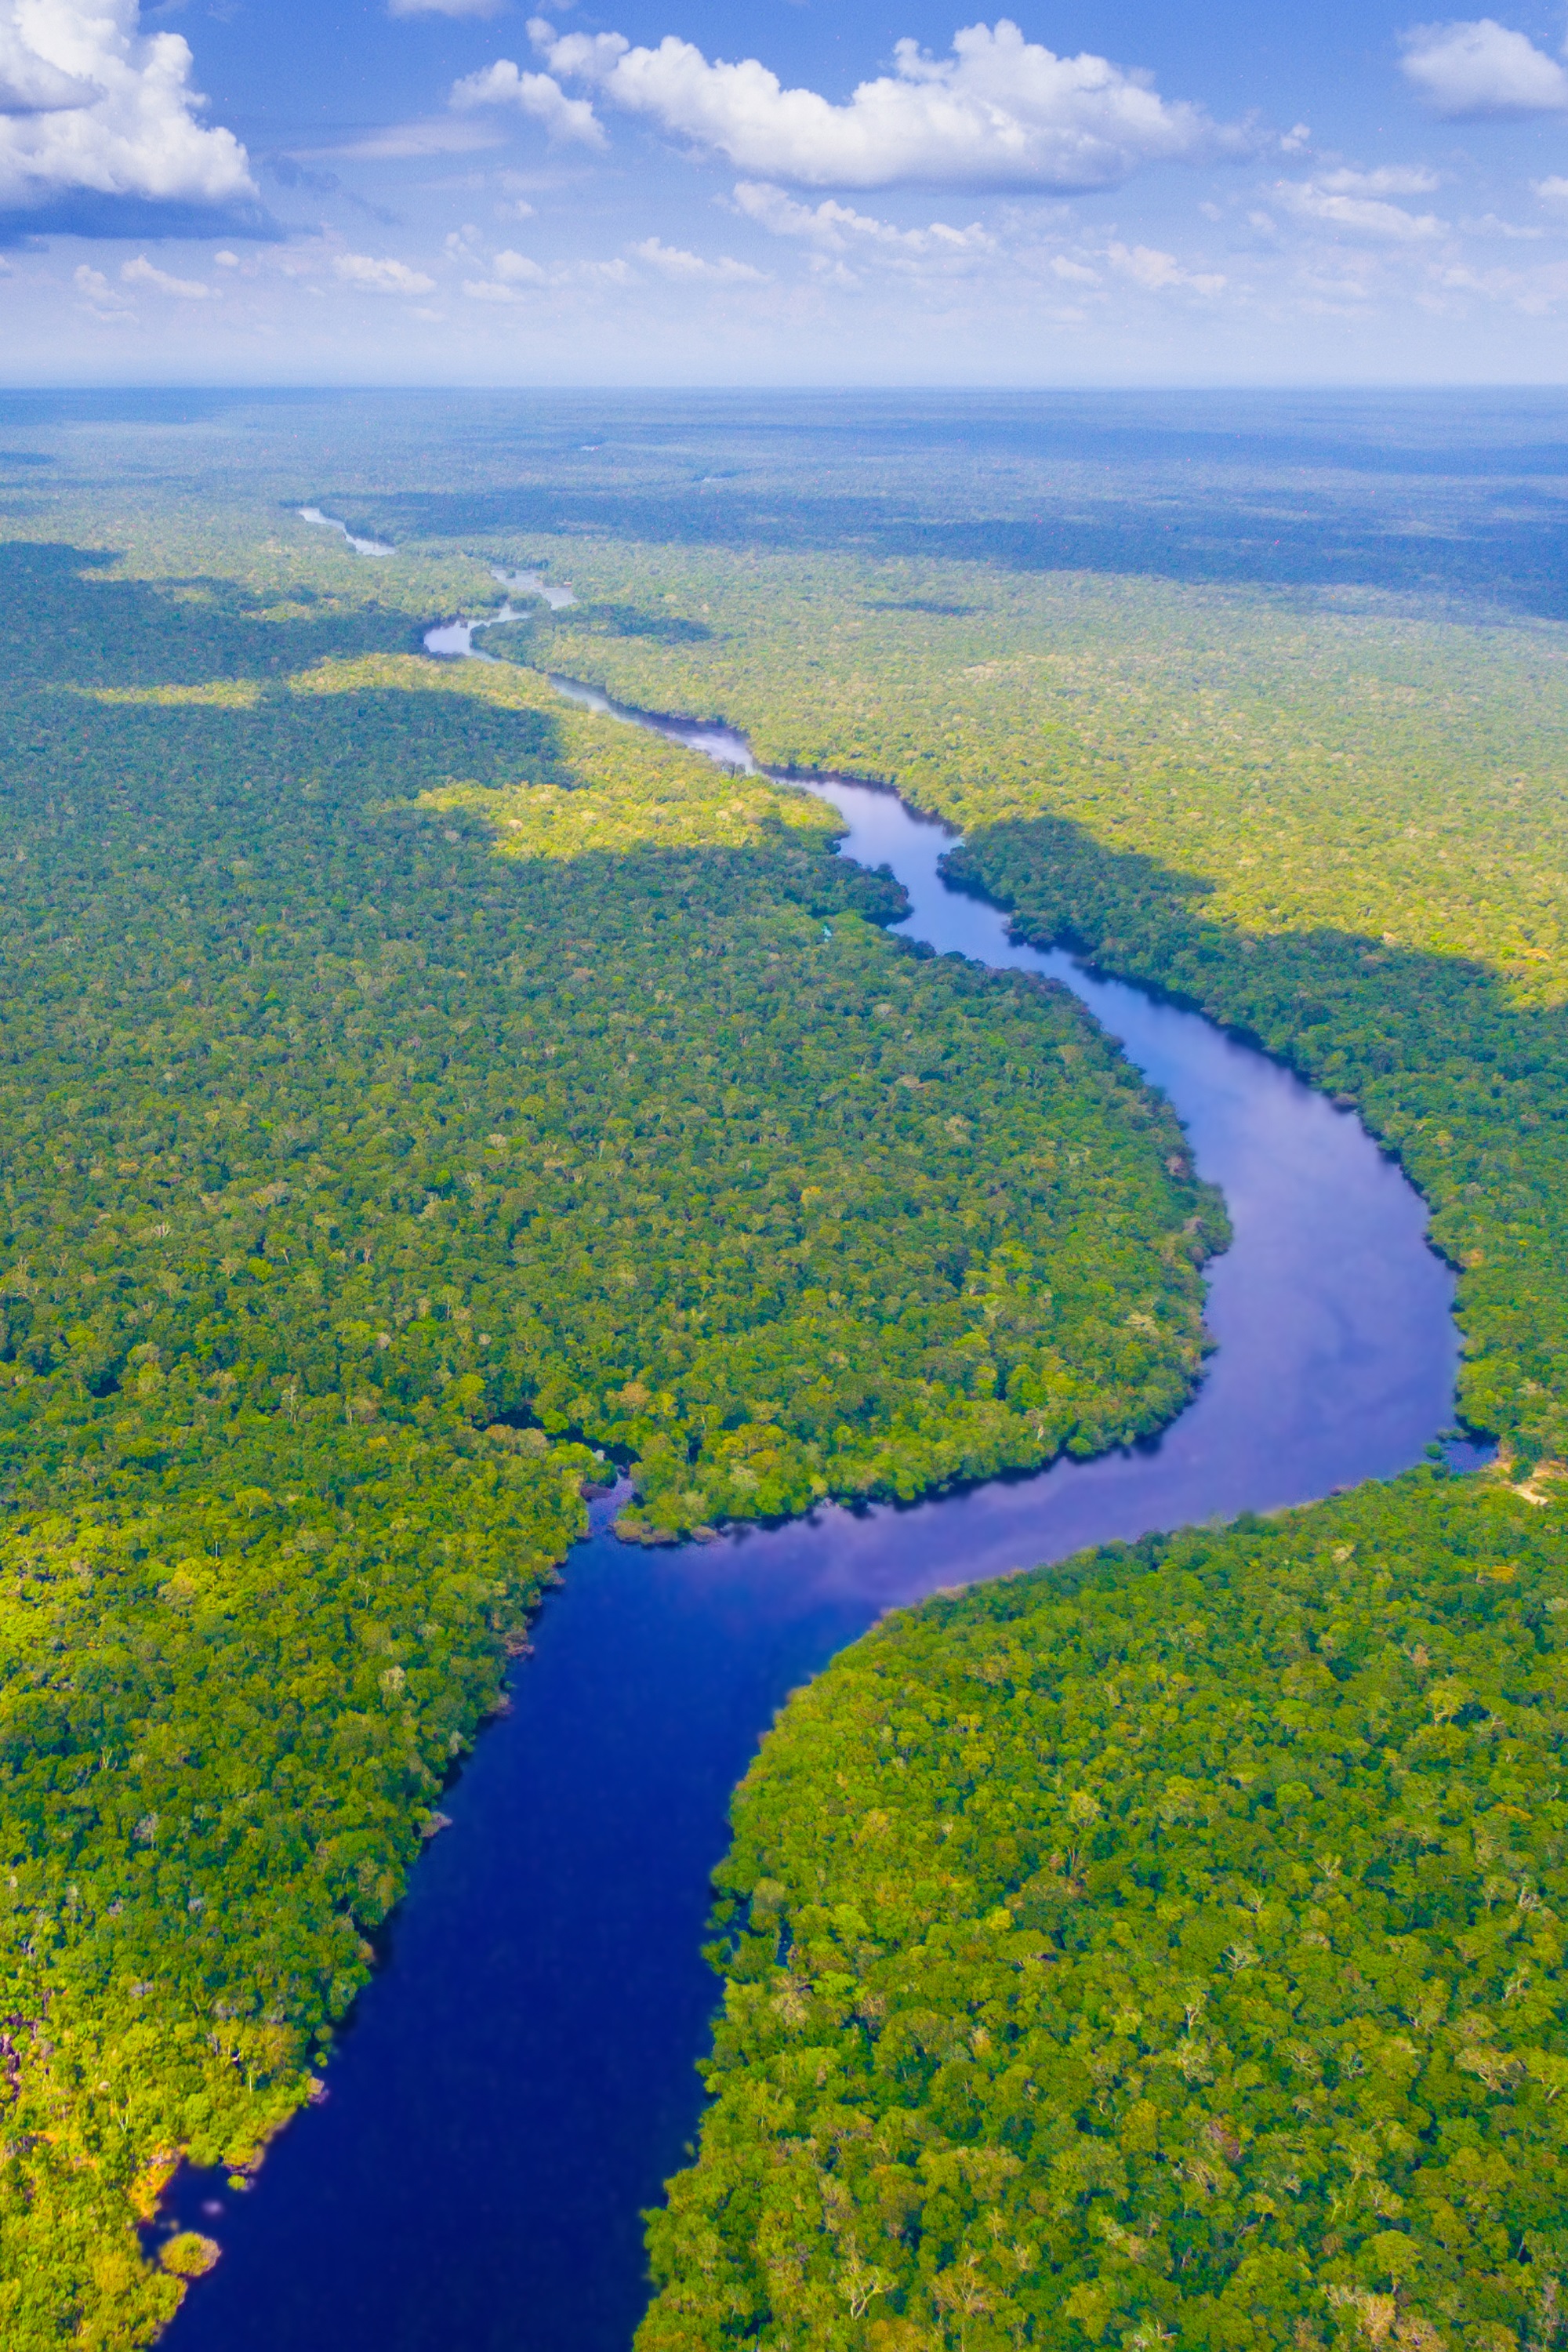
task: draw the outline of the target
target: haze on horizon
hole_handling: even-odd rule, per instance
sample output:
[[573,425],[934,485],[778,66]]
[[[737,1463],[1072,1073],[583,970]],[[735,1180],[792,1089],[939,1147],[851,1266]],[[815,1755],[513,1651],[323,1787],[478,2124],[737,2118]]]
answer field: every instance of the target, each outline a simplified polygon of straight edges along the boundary
[[1061,0],[968,23],[933,0],[836,8],[693,0],[566,0],[538,14],[503,0],[0,0],[0,382],[544,384],[1559,383],[1568,284],[1568,46],[1562,9],[1510,5],[1501,17],[1424,20],[1418,0],[1328,1],[1313,12],[1215,0],[1199,15],[1169,0]]

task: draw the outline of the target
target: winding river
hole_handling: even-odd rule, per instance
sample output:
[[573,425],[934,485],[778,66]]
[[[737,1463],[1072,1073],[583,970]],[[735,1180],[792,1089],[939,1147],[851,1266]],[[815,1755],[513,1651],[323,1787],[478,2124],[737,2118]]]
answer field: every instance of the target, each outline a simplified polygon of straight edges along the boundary
[[[215,2235],[225,2259],[192,2294],[166,2340],[181,2352],[626,2352],[645,2299],[640,2217],[692,2140],[714,1984],[700,1959],[710,1871],[726,1845],[726,1801],[784,1697],[894,1603],[1150,1528],[1274,1507],[1408,1466],[1451,1420],[1457,1354],[1449,1276],[1426,1245],[1424,1204],[1356,1121],[1199,1017],[1010,940],[997,910],[945,888],[937,862],[953,836],[879,791],[824,779],[812,783],[847,819],[844,855],[892,866],[913,902],[901,930],[946,952],[1054,976],[1078,993],[1181,1115],[1200,1171],[1225,1190],[1236,1239],[1209,1270],[1208,1323],[1219,1345],[1196,1399],[1155,1444],[899,1508],[820,1509],[809,1520],[654,1553],[620,1545],[608,1530],[620,1497],[600,1500],[536,1626],[536,1654],[516,1673],[512,1710],[489,1732],[446,1801],[453,1824],[425,1856],[392,1930],[388,1963],[362,1998],[330,2074],[330,2096],[281,2137],[251,2193],[231,2194],[220,2176],[182,2178],[167,2221]],[[620,713],[742,765],[750,754],[732,734]]]

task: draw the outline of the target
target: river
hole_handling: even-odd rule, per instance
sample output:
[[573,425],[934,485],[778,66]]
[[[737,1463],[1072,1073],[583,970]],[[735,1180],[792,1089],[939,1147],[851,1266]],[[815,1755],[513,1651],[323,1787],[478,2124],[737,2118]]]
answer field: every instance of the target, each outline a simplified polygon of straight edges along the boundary
[[[900,1508],[821,1509],[805,1521],[654,1553],[621,1545],[607,1529],[619,1498],[602,1500],[535,1627],[535,1654],[514,1674],[512,1711],[488,1731],[445,1803],[453,1825],[426,1851],[391,1930],[388,1963],[363,1996],[330,2073],[330,2097],[283,2134],[247,2194],[190,2174],[177,2184],[166,2224],[205,2230],[225,2252],[169,2331],[174,2352],[626,2352],[645,2296],[640,2214],[684,2158],[700,2111],[697,2075],[716,1989],[700,1958],[710,1870],[726,1846],[726,1801],[783,1699],[891,1604],[1145,1529],[1281,1506],[1409,1466],[1451,1419],[1457,1354],[1450,1276],[1426,1245],[1424,1204],[1355,1119],[1201,1018],[1010,940],[996,909],[945,887],[937,863],[953,835],[881,791],[816,780],[848,824],[843,854],[894,868],[913,902],[901,930],[939,949],[1064,980],[1176,1107],[1200,1172],[1224,1188],[1236,1237],[1208,1270],[1207,1319],[1218,1345],[1195,1400],[1156,1444]],[[750,756],[733,735],[621,713],[742,765]]]

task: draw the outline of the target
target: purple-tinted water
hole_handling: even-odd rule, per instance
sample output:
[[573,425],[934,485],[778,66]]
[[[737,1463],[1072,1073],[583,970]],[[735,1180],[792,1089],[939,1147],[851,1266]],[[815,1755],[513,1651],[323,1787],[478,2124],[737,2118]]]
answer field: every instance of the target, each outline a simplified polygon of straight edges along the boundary
[[[173,2352],[626,2352],[645,2300],[640,2214],[683,2158],[700,2110],[697,2075],[715,1988],[700,1958],[710,1871],[725,1848],[727,1800],[784,1697],[892,1604],[1116,1537],[1289,1503],[1410,1465],[1451,1418],[1456,1353],[1449,1276],[1426,1246],[1423,1204],[1354,1119],[1204,1021],[1007,940],[997,911],[944,888],[936,862],[952,836],[882,793],[820,782],[850,824],[846,854],[893,866],[913,900],[905,929],[941,949],[1064,979],[1178,1109],[1201,1172],[1224,1187],[1236,1239],[1211,1269],[1207,1320],[1219,1345],[1197,1398],[1157,1445],[899,1509],[823,1510],[805,1522],[652,1554],[623,1547],[605,1530],[616,1504],[601,1504],[536,1627],[536,1655],[516,1674],[514,1712],[489,1732],[446,1803],[454,1823],[424,1857],[395,1927],[390,1962],[363,1998],[331,2074],[331,2098],[281,2137],[251,2194],[186,2176],[172,2203],[168,2225],[205,2229],[226,2250],[171,2329]],[[746,748],[721,730],[664,729],[742,764]]]

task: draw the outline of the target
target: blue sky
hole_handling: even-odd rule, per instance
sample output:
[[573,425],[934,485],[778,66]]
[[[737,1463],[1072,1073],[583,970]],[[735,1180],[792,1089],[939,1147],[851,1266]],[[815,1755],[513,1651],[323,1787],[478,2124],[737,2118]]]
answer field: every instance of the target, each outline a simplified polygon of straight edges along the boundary
[[1561,383],[1568,370],[1568,15],[1539,5],[1457,19],[1379,1],[1062,1],[977,18],[936,4],[616,0],[532,8],[527,0],[0,0],[0,380],[562,383]]

